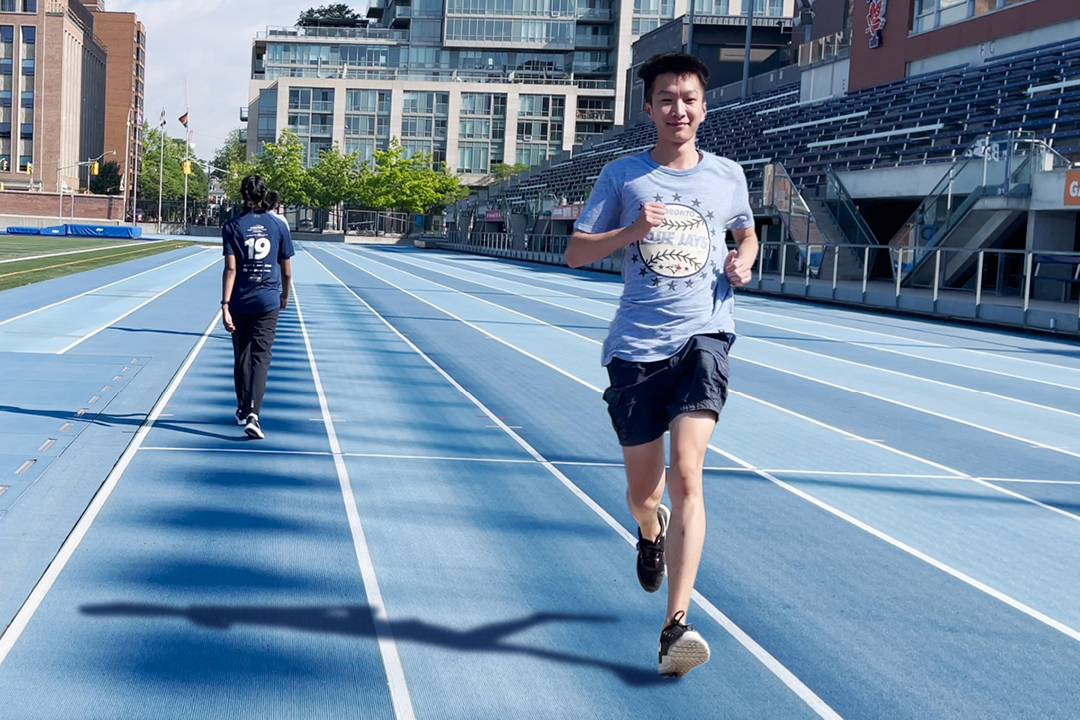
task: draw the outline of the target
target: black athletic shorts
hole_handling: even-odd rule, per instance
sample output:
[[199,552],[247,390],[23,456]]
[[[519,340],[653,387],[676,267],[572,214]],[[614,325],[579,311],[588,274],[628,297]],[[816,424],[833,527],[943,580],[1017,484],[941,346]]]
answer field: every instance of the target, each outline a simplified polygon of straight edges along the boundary
[[673,357],[653,362],[634,362],[613,358],[607,367],[611,385],[604,393],[612,423],[622,446],[634,446],[647,443],[663,436],[672,420],[680,414],[702,410],[713,410],[718,416],[726,401],[729,371],[728,366],[728,352],[734,340],[734,335],[719,333],[693,336]]

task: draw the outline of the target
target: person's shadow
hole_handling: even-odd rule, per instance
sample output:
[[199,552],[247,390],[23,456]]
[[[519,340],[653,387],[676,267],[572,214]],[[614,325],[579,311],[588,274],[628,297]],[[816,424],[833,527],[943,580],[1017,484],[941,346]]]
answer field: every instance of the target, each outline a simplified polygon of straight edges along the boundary
[[[560,663],[605,669],[613,673],[628,685],[641,687],[666,682],[654,670],[552,649],[531,646],[512,641],[512,636],[530,628],[547,623],[563,622],[614,623],[619,620],[611,616],[546,612],[538,612],[523,618],[483,625],[465,631],[444,627],[416,619],[388,622],[380,620],[381,628],[388,628],[397,641],[432,645],[462,652],[496,652],[529,655]],[[368,605],[259,607],[249,606],[199,606],[178,607],[154,604],[114,603],[81,606],[81,613],[93,616],[162,617],[183,618],[202,627],[227,630],[234,625],[256,625],[310,632],[374,638],[378,637],[376,623]]]

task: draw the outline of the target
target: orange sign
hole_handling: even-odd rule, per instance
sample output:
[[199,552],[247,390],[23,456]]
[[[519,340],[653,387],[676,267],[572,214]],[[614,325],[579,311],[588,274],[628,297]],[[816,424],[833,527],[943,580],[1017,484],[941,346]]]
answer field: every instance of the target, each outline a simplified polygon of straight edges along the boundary
[[1064,202],[1066,206],[1080,206],[1080,171],[1069,171],[1066,175]]

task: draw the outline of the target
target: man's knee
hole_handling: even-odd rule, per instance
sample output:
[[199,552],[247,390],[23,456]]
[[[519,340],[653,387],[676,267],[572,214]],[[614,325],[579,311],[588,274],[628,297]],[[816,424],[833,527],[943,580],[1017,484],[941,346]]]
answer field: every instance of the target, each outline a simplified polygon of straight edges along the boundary
[[671,494],[688,500],[692,500],[702,496],[703,475],[702,464],[693,459],[685,458],[677,458],[672,460],[672,471],[669,475],[668,482],[668,489]]
[[627,491],[627,502],[633,514],[647,514],[655,511],[661,502],[663,493],[663,487],[661,484],[651,491],[636,489],[630,486]]

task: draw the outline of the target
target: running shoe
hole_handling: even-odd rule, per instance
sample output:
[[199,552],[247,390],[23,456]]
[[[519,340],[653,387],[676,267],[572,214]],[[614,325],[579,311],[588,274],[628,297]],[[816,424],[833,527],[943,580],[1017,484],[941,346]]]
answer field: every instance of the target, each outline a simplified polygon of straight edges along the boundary
[[638,542],[637,573],[640,584],[645,591],[651,593],[655,592],[661,587],[665,573],[665,545],[666,533],[670,518],[670,510],[661,504],[657,509],[657,516],[660,526],[660,533],[654,542],[644,539],[638,528]]
[[254,413],[251,413],[247,416],[244,430],[247,436],[253,439],[264,439],[265,435],[260,426],[258,415]]
[[681,611],[674,615],[671,622],[661,633],[659,644],[659,674],[664,677],[680,677],[708,661],[710,654],[709,646],[703,638],[694,630],[692,625],[683,624],[685,613]]
[[239,406],[234,415],[237,425],[241,426],[245,426],[247,422],[246,418],[248,413],[245,413]]

